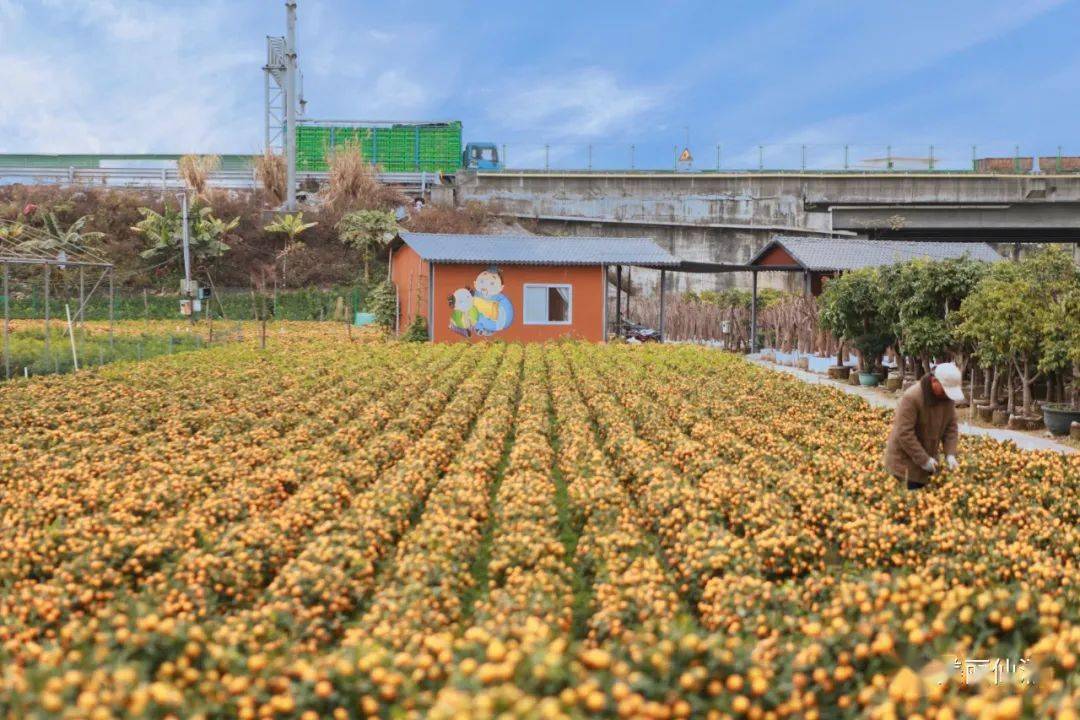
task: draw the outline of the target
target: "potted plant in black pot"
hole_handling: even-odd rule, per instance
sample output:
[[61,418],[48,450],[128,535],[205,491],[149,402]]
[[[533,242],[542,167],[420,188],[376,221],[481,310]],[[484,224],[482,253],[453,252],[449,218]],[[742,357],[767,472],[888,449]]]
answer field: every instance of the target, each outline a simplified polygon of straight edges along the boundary
[[1055,373],[1069,380],[1066,391],[1068,402],[1042,403],[1041,409],[1045,426],[1052,434],[1060,436],[1069,435],[1072,423],[1080,423],[1080,280],[1076,280],[1076,287],[1065,293],[1050,307],[1043,325],[1044,333],[1043,351],[1039,364],[1040,370],[1049,375]]
[[[1048,376],[1072,370],[1080,363],[1080,274],[1069,254],[1051,247],[1014,263],[996,263],[960,307],[959,333],[974,342],[979,361],[1003,365],[1008,402],[1008,425],[1016,429],[1033,429],[1052,423],[1060,434],[1068,432],[1069,414],[1077,408],[1075,391],[1071,403],[1048,403],[1036,414],[1035,401],[1036,384]],[[993,420],[996,425],[1004,418],[1006,411],[994,410]]]

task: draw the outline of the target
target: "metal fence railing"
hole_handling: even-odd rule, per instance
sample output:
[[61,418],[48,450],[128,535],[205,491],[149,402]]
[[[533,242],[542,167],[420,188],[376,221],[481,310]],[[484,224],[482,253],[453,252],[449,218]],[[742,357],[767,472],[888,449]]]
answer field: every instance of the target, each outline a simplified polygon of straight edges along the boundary
[[[734,145],[699,143],[689,144],[650,142],[505,143],[499,146],[502,165],[509,170],[531,170],[583,172],[647,171],[652,172],[894,172],[898,173],[965,172],[1005,174],[1052,173],[1080,173],[1080,155],[1071,155],[1062,147],[1035,150],[1010,143],[957,144],[775,143]],[[37,164],[18,166],[0,163],[0,185],[18,182],[172,189],[184,187],[176,167],[111,166],[90,168],[48,166]],[[422,192],[445,181],[439,172],[380,172],[380,181]],[[258,183],[253,169],[222,169],[211,174],[211,186],[240,189],[257,187]],[[302,170],[297,173],[298,181],[313,180],[323,184],[328,178],[328,172]]]
[[706,172],[953,172],[1030,173],[1080,172],[1080,156],[1070,155],[1061,147],[1035,152],[1012,143],[956,144],[775,143],[732,145],[720,143],[674,143],[640,142],[632,143],[582,142],[578,143],[507,143],[500,146],[503,165],[512,170]]
[[[112,167],[105,168],[49,167],[14,167],[0,166],[0,185],[18,182],[72,185],[143,188],[178,189],[184,187],[184,182],[175,168]],[[424,172],[399,172],[395,173],[378,173],[379,180],[386,183],[424,191],[431,186],[441,184],[442,180],[440,173]],[[258,187],[254,170],[218,170],[211,174],[209,184],[214,187],[240,189]],[[328,172],[298,172],[298,182],[312,179],[324,183],[328,178]]]

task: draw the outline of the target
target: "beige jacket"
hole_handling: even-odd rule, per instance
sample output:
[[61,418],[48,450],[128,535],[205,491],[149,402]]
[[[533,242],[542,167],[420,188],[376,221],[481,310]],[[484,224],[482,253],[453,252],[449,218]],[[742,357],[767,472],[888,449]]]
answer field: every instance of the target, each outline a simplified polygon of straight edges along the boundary
[[943,443],[945,455],[956,455],[958,440],[958,429],[954,403],[947,398],[936,398],[930,387],[930,376],[927,375],[903,393],[895,413],[892,427],[886,446],[884,460],[886,469],[896,477],[924,484],[930,476],[922,467],[930,457],[938,458],[939,448]]

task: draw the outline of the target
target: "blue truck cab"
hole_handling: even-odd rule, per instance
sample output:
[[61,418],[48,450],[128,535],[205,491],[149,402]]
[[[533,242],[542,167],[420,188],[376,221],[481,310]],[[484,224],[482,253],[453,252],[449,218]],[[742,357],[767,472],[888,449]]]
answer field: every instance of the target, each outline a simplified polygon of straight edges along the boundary
[[503,164],[500,160],[497,146],[490,142],[471,142],[466,144],[462,157],[462,163],[465,168],[484,170],[503,170]]

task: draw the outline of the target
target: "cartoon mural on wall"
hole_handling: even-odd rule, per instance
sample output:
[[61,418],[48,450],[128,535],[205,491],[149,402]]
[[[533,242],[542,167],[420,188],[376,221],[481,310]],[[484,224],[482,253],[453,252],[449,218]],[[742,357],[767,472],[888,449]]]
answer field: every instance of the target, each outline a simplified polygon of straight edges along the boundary
[[478,274],[471,288],[459,288],[448,298],[451,309],[449,326],[451,330],[469,338],[474,333],[478,336],[489,336],[510,326],[513,320],[514,312],[511,302],[503,293],[503,280],[500,270],[493,266]]

